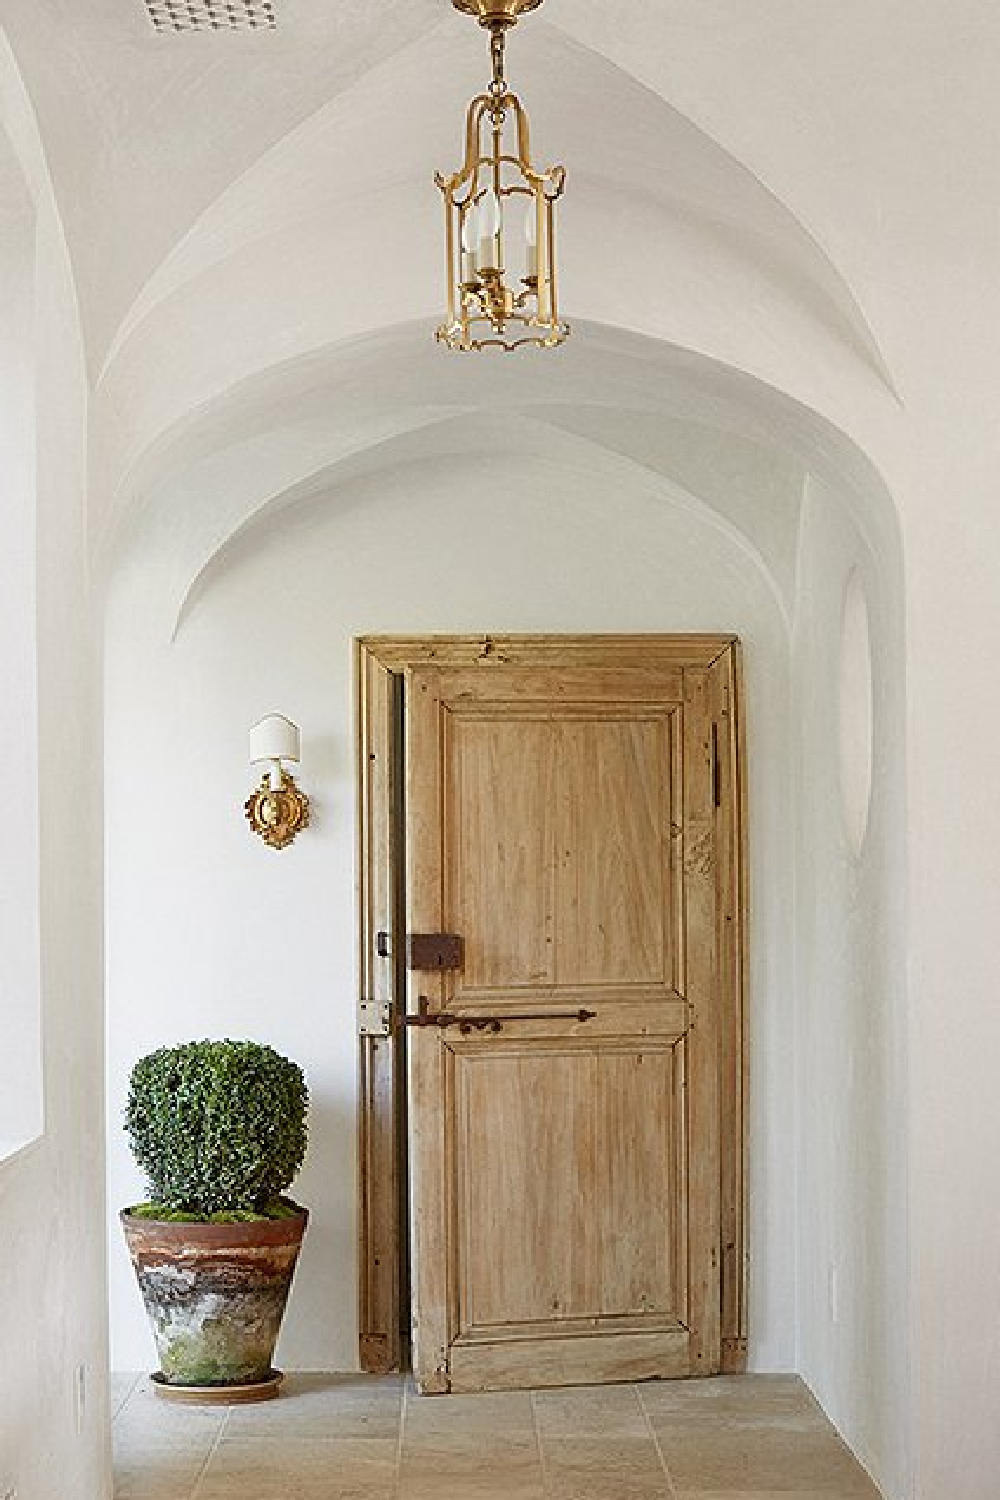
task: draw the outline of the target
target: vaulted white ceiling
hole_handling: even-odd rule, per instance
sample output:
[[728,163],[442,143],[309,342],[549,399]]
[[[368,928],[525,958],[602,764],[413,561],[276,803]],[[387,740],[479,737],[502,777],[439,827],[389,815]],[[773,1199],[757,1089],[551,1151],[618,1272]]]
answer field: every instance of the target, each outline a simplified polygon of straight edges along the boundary
[[[886,243],[912,211],[917,185],[908,165],[938,73],[965,68],[968,109],[985,100],[991,71],[976,65],[978,0],[957,0],[948,20],[898,0],[832,9],[820,0],[550,0],[512,34],[508,72],[530,109],[536,155],[570,170],[562,233],[564,309],[582,327],[570,348],[513,378],[495,365],[446,355],[429,344],[441,301],[440,203],[431,174],[457,164],[465,102],[487,78],[486,38],[445,0],[277,0],[274,31],[165,34],[154,31],[141,0],[5,0],[3,22],[37,111],[74,264],[95,395],[92,452],[97,531],[106,538],[133,509],[194,506],[206,528],[198,556],[259,511],[367,449],[404,455],[414,433],[487,411],[517,414],[646,465],[658,419],[668,434],[677,402],[678,355],[685,350],[773,387],[850,429],[852,410],[895,401],[891,324],[880,315]],[[255,485],[232,457],[249,392],[268,393],[255,418]],[[191,474],[208,462],[236,488],[199,507],[191,497]],[[653,443],[657,472],[689,485],[682,444]],[[965,167],[947,155],[948,123],[927,149],[950,183]],[[773,408],[777,467],[803,461]],[[894,36],[905,22],[913,39],[906,74],[894,74]],[[288,400],[314,401],[307,441]],[[707,397],[694,425],[722,431]],[[640,357],[627,338],[649,341]],[[955,232],[946,214],[935,233]]]
[[[141,0],[5,0],[3,20],[37,108],[74,259],[92,357],[99,369],[124,318],[238,239],[274,233],[282,224],[312,219],[330,204],[369,220],[373,197],[403,190],[395,211],[397,244],[418,245],[423,221],[398,223],[409,189],[436,209],[429,173],[457,157],[461,108],[487,74],[485,38],[445,0],[278,0],[275,31],[164,34],[153,29]],[[573,181],[626,197],[674,213],[679,206],[701,219],[718,243],[744,240],[762,268],[770,261],[774,276],[803,277],[805,263],[839,317],[863,345],[870,338],[814,227],[798,220],[795,203],[779,203],[746,161],[739,175],[721,132],[713,136],[676,106],[675,94],[700,81],[682,72],[684,50],[717,45],[716,72],[774,42],[768,71],[781,82],[811,61],[820,98],[819,67],[828,60],[823,8],[805,0],[762,0],[750,26],[744,4],[636,3],[632,0],[547,0],[547,9],[527,20],[511,40],[511,75],[529,100],[540,150],[567,160]],[[771,116],[769,78],[747,125]],[[849,124],[855,112],[844,107],[830,127]]]

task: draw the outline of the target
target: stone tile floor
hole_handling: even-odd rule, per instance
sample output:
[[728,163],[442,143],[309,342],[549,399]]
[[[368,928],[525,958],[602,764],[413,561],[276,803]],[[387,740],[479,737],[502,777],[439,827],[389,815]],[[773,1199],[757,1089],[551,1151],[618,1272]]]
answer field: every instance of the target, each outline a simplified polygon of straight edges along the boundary
[[838,1437],[803,1384],[794,1377],[759,1376],[422,1399],[405,1380],[311,1374],[289,1375],[279,1399],[255,1406],[224,1408],[174,1406],[156,1396],[145,1376],[114,1376],[115,1500],[878,1500],[878,1491]]

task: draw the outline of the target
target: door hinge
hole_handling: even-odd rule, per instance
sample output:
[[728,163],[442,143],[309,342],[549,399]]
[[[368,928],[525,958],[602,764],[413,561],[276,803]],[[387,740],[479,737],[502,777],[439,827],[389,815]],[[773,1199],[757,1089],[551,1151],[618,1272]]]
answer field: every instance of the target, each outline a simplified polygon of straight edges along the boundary
[[362,1000],[359,1006],[359,1034],[363,1036],[389,1036],[392,1028],[392,1006],[390,1001],[385,1002]]

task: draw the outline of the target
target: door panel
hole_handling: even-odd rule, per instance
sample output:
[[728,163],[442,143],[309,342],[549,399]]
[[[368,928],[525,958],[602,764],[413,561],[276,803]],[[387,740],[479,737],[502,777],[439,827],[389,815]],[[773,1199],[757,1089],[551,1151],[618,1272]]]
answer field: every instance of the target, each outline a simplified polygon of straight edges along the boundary
[[556,968],[560,987],[624,985],[633,988],[669,983],[670,875],[670,715],[641,718],[618,709],[610,718],[557,720],[559,790],[557,838],[557,889]]
[[708,1373],[720,1367],[720,1213],[717,793],[708,673],[703,669],[543,667],[416,668],[407,675],[409,929],[460,933],[465,943],[461,970],[410,975],[411,1167],[414,1276],[415,1373],[423,1390],[436,1391]]
[[[679,1250],[684,1237],[680,1068],[673,1048],[652,1050],[637,1042],[629,1049],[499,1042],[449,1047],[454,1074],[458,1261],[463,1268],[457,1334],[523,1333],[530,1324],[604,1323],[610,1332],[614,1324],[659,1317],[683,1324],[685,1312]],[[648,1233],[649,1217],[657,1219],[657,1232]]]
[[444,724],[447,825],[444,871],[447,909],[454,914],[455,931],[465,936],[465,960],[460,985],[466,998],[552,985],[555,981],[553,851],[554,745],[550,725],[543,721],[469,716],[450,711]]

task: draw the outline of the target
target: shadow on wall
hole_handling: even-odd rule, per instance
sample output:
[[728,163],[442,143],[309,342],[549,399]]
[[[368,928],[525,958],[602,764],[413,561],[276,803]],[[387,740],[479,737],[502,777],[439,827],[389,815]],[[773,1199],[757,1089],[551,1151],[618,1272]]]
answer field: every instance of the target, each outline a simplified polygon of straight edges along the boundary
[[[320,1080],[310,1086],[309,1141],[305,1164],[290,1194],[312,1211],[277,1354],[291,1369],[308,1368],[315,1362],[314,1343],[308,1334],[312,1311],[319,1301],[328,1296],[331,1268],[340,1268],[346,1276],[356,1257],[356,1226],[353,1194],[346,1203],[329,1205],[329,1184],[331,1176],[345,1183],[345,1197],[353,1185],[356,1150],[356,1120],[354,1100],[337,1093]],[[333,1046],[346,1043],[353,1057],[354,1036],[338,1037],[333,1003],[326,1008],[325,1024],[322,1007],[317,1007],[316,1029]]]

